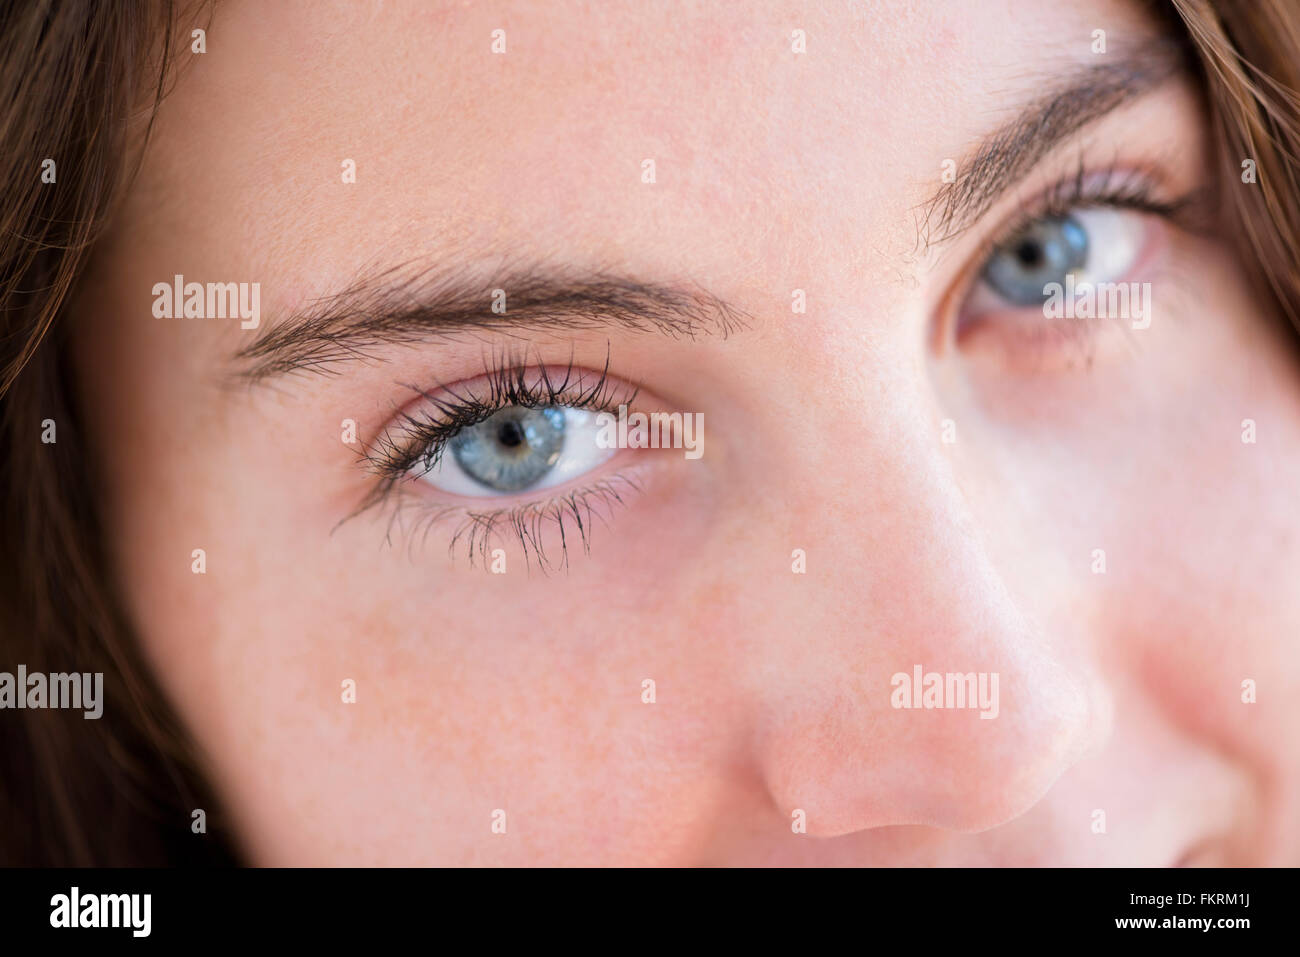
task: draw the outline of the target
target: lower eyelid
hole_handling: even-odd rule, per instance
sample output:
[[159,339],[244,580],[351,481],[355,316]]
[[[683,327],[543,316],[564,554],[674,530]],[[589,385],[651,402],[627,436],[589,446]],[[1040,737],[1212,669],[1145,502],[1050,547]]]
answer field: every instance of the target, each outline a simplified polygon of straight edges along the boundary
[[[1009,370],[1041,372],[1089,365],[1108,353],[1104,348],[1112,334],[1117,334],[1117,344],[1124,341],[1123,333],[1131,329],[1129,317],[1052,318],[1045,315],[1043,305],[1023,308],[988,309],[974,314],[959,315],[953,325],[953,342],[960,352],[972,358],[985,354],[1005,363]],[[1137,284],[1145,294],[1155,287],[1157,277],[1162,271],[1168,244],[1168,224],[1155,215],[1143,215],[1146,227],[1137,260],[1124,275],[1105,282]],[[1152,309],[1152,302],[1146,302],[1146,309]]]
[[1001,320],[979,321],[963,332],[958,344],[963,354],[972,359],[986,358],[998,363],[998,367],[1008,372],[1025,374],[1088,368],[1102,355],[1104,342],[1110,335],[1120,335],[1119,321],[1104,319],[1079,319],[1047,320],[1039,313],[1036,319],[1022,322]]
[[508,499],[459,497],[455,502],[445,495],[436,497],[399,490],[392,506],[390,540],[406,540],[412,549],[436,545],[435,528],[446,536],[448,554],[487,567],[499,548],[545,570],[568,565],[574,551],[589,552],[597,526],[610,533],[617,510],[629,507],[645,492],[650,479],[647,469],[633,465],[580,483],[543,490],[529,498]]

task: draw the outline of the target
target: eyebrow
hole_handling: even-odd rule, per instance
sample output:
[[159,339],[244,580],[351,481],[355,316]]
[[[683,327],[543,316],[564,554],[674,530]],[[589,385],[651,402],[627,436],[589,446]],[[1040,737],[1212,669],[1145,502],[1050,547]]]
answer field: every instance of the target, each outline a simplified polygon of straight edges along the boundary
[[[338,363],[375,358],[375,350],[391,345],[414,344],[468,333],[559,329],[573,331],[617,327],[630,332],[656,332],[677,339],[693,339],[710,334],[723,337],[747,327],[748,314],[694,284],[652,283],[603,271],[580,272],[537,264],[517,265],[484,281],[474,280],[465,270],[423,272],[412,277],[409,263],[361,281],[340,293],[310,301],[303,309],[271,325],[257,340],[235,353],[236,362],[244,365],[240,378],[254,383],[296,372],[330,373]],[[505,308],[494,312],[494,300]]]
[[[633,332],[657,332],[675,339],[695,339],[704,335],[728,335],[747,327],[748,314],[695,284],[654,283],[597,269],[586,273],[536,264],[501,270],[487,281],[476,281],[465,271],[412,271],[410,264],[381,272],[333,295],[312,300],[301,309],[274,324],[235,355],[243,379],[255,383],[297,372],[331,373],[339,363],[376,358],[375,351],[388,346],[418,343],[476,332],[577,331],[614,327]],[[926,249],[946,242],[978,221],[1000,195],[1025,176],[1060,143],[1088,125],[1187,70],[1186,47],[1168,38],[1150,38],[1143,47],[1119,50],[1060,79],[1004,125],[982,138],[962,163],[953,181],[944,184],[919,207],[918,240]],[[505,311],[493,311],[493,294],[505,293]]]
[[1126,103],[1148,93],[1189,69],[1185,47],[1175,39],[1152,37],[1144,46],[1096,55],[1105,58],[1061,78],[1010,121],[982,138],[965,160],[958,164],[958,174],[919,207],[918,240],[926,248],[944,243],[977,222],[1002,194],[1022,179],[1066,139]]

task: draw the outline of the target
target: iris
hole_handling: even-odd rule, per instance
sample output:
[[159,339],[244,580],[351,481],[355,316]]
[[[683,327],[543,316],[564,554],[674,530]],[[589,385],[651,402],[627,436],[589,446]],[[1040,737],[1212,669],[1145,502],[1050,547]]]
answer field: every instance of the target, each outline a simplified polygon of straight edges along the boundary
[[1068,274],[1084,266],[1088,259],[1088,238],[1083,226],[1073,217],[1049,216],[1038,219],[1008,243],[998,248],[990,257],[983,271],[983,278],[996,293],[1017,306],[1031,306],[1043,303],[1049,297],[1046,288],[1051,283],[1063,284]]
[[512,406],[500,410],[477,424],[461,431],[449,443],[451,451],[462,470],[474,480],[491,489],[508,492],[527,489],[543,478],[560,458],[565,442],[565,414],[559,407],[532,408]]

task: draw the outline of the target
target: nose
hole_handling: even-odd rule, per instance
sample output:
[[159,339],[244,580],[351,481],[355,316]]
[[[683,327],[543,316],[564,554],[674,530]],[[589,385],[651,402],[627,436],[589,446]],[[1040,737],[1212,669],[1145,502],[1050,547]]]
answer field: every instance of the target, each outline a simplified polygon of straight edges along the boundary
[[822,482],[823,499],[807,502],[801,518],[814,527],[818,572],[798,579],[801,626],[791,630],[766,630],[760,654],[780,656],[764,662],[753,756],[772,802],[786,819],[802,820],[808,834],[830,836],[889,825],[918,824],[969,832],[995,827],[1030,809],[1070,766],[1090,751],[1108,731],[1109,697],[1071,635],[1045,633],[1022,613],[978,533],[941,445],[928,441],[923,425],[905,442],[894,431],[888,455],[868,444],[856,455],[839,450],[834,474],[869,473],[870,506],[845,508],[851,490]]

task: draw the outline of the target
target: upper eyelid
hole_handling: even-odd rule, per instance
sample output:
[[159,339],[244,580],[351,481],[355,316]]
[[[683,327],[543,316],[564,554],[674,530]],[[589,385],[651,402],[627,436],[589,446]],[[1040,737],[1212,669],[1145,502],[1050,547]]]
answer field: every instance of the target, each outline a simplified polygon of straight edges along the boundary
[[[545,363],[525,364],[527,359],[509,360],[467,382],[474,383],[487,379],[492,385],[486,396],[453,392],[458,383],[446,388],[451,401],[437,399],[428,391],[411,388],[419,397],[386,423],[364,446],[363,455],[371,470],[384,477],[410,469],[425,456],[428,441],[482,420],[494,411],[513,405],[562,405],[568,407],[600,409],[612,408],[621,403],[631,404],[640,393],[640,387],[609,375],[607,354],[605,370],[599,371],[569,365],[563,378],[551,375]],[[440,403],[441,410],[453,412],[443,421],[427,418],[420,421],[409,409],[421,406],[422,401]],[[394,430],[405,433],[405,442],[399,445],[389,437]],[[513,388],[503,393],[499,387],[508,379],[513,379]],[[459,420],[454,414],[458,405],[470,410]]]
[[[1083,155],[1077,158],[1074,172],[1057,178],[1024,198],[1017,197],[1013,206],[999,216],[996,222],[976,242],[973,249],[961,253],[964,264],[958,276],[967,278],[990,255],[1026,227],[1046,215],[1063,214],[1072,208],[1109,206],[1166,215],[1172,218],[1189,209],[1202,206],[1200,193],[1194,190],[1175,196],[1167,196],[1168,185],[1156,167],[1141,163],[1125,164],[1115,160],[1103,167],[1089,167]],[[1131,198],[1131,203],[1113,202],[1117,195]]]
[[[1122,171],[1113,166],[1103,170],[1088,174],[1081,166],[1073,176],[1059,179],[1027,200],[1018,203],[988,234],[980,248],[992,251],[1014,238],[1030,224],[1047,216],[1061,216],[1074,209],[1106,207],[1154,212],[1175,208],[1182,200],[1165,201],[1158,198],[1158,186],[1147,174],[1131,169]],[[1117,176],[1125,177],[1118,183],[1114,182]]]

